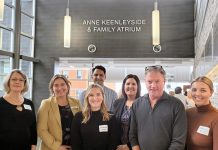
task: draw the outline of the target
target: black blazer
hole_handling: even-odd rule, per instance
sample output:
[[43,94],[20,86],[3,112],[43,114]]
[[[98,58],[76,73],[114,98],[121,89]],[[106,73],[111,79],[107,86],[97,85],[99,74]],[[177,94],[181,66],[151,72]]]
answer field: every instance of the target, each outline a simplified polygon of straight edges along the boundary
[[[121,122],[121,116],[125,106],[126,100],[124,98],[120,98],[116,100],[115,100],[113,105],[112,110],[116,118],[119,125],[119,130],[120,140],[121,138],[122,133]],[[130,143],[128,142],[127,144],[130,149],[130,150],[132,149]],[[129,121],[129,125],[130,125],[130,121],[131,117],[130,115]],[[120,142],[121,144],[121,141]]]

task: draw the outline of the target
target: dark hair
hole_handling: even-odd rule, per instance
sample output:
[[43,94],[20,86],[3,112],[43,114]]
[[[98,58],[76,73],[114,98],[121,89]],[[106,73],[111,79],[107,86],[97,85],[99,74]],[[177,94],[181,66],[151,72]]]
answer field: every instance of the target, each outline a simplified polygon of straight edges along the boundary
[[105,67],[101,66],[102,65],[99,65],[95,66],[93,69],[92,67],[92,72],[93,74],[95,70],[98,69],[103,71],[104,73],[105,75],[106,73],[106,71]]
[[187,96],[188,92],[187,93],[187,89],[184,93],[185,96]]
[[182,88],[180,87],[176,87],[175,90],[175,94],[178,94],[182,93]]
[[137,87],[137,89],[136,98],[140,97],[141,93],[141,86],[140,81],[137,75],[129,74],[124,78],[122,85],[122,94],[125,100],[127,99],[127,96],[125,92],[125,84],[127,80],[127,79],[132,78],[136,81],[138,89]]
[[201,76],[197,78],[193,81],[192,80],[191,87],[193,83],[198,82],[202,82],[208,85],[212,93],[214,91],[213,87],[213,83],[208,77],[204,76]]

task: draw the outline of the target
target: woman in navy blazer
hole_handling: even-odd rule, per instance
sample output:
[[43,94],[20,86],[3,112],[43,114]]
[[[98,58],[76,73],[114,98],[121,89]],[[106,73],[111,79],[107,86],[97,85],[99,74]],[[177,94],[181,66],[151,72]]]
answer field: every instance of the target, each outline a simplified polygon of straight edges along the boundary
[[129,129],[130,113],[131,107],[133,103],[140,95],[141,91],[141,87],[139,78],[136,75],[130,74],[128,75],[127,75],[123,81],[122,86],[122,97],[118,99],[114,102],[113,108],[113,112],[115,115],[118,122],[120,126],[120,138],[121,146],[120,144],[117,148],[117,150],[130,150],[131,148],[128,138]]

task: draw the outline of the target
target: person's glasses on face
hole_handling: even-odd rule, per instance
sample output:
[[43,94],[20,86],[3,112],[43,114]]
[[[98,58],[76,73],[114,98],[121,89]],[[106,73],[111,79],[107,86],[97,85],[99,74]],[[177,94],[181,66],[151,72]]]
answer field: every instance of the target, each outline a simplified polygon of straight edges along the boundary
[[163,68],[161,65],[155,65],[153,66],[147,66],[145,67],[145,71],[154,70],[161,70],[162,72]]
[[16,78],[11,78],[10,80],[13,82],[17,82],[17,81],[21,82],[25,82],[25,79],[21,79],[20,77],[20,79]]

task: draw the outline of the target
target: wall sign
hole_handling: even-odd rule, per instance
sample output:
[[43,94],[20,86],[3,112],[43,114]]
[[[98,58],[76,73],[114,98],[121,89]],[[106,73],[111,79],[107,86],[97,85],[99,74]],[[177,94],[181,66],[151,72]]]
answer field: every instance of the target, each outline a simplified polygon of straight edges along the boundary
[[89,19],[91,20],[83,20],[83,22],[82,24],[87,27],[87,32],[100,32],[98,33],[105,32],[141,32],[143,29],[143,25],[147,24],[145,19],[129,20],[125,20],[107,19],[102,20],[94,19],[96,20]]

